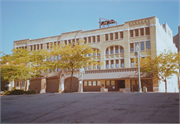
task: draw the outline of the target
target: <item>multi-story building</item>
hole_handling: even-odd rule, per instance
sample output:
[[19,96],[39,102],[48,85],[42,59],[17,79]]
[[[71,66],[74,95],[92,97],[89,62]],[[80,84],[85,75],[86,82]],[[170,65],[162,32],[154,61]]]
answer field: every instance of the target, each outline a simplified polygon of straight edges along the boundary
[[[138,76],[137,67],[134,66],[133,58],[137,57],[135,53],[135,45],[139,44],[141,57],[145,57],[149,55],[153,56],[165,49],[169,49],[174,52],[178,50],[173,43],[172,32],[166,23],[161,25],[157,17],[151,17],[135,20],[125,22],[124,24],[91,30],[85,31],[80,30],[71,32],[63,33],[61,35],[55,36],[36,39],[26,39],[22,40],[14,41],[14,48],[26,48],[32,51],[42,49],[48,49],[54,44],[67,44],[75,42],[79,40],[83,40],[93,48],[98,50],[102,53],[96,55],[101,57],[98,61],[103,62],[102,66],[97,66],[92,69],[92,68],[87,67],[84,74],[79,72],[78,70],[74,72],[73,79],[73,91],[100,91],[101,88],[106,88],[110,91],[117,91],[121,88],[128,92],[134,91],[138,91]],[[42,78],[35,79],[21,83],[11,82],[12,86],[24,88],[26,90],[32,90],[36,89],[39,93],[48,92],[61,92],[63,91],[68,92],[69,90],[70,72],[57,69],[56,71],[51,71]],[[144,84],[147,88],[148,92],[165,92],[165,85],[162,81],[158,81],[158,80],[151,77],[147,77],[142,74],[141,77],[141,85],[143,88]],[[173,75],[167,82],[167,87],[168,92],[178,92],[177,83],[177,76]]]

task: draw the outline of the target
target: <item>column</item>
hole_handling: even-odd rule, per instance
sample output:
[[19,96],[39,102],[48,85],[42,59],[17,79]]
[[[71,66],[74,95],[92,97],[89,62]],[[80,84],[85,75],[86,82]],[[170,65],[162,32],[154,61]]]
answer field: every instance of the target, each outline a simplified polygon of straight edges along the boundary
[[115,33],[113,31],[113,40],[115,40]]
[[109,64],[108,62],[109,68],[110,70],[111,66],[111,60],[108,60]]
[[125,92],[130,92],[130,79],[125,79]]
[[121,59],[119,59],[119,68],[121,68]]
[[10,82],[9,83],[9,91],[13,89],[14,85],[14,80]]
[[115,59],[113,60],[114,64],[114,68],[116,68],[116,63]]
[[135,37],[135,30],[133,28],[133,37]]
[[29,90],[30,82],[28,79],[26,82],[26,88],[25,88],[27,92]]
[[110,51],[110,46],[108,49],[109,56],[111,54]]
[[95,37],[95,43],[97,43],[97,36],[93,36]]
[[140,35],[137,36],[141,36],[140,27],[138,30],[138,34]]
[[118,32],[118,39],[120,39],[120,32]]
[[147,28],[144,28],[144,35],[146,35],[146,30],[145,29]]
[[40,93],[46,93],[46,78],[42,78],[41,81],[41,89]]
[[80,79],[79,84],[78,92],[83,92],[83,81],[81,80]]
[[115,46],[113,46],[113,52],[115,55]]
[[59,91],[58,89],[59,93],[63,93],[64,91],[64,75],[62,73],[60,76],[59,87]]

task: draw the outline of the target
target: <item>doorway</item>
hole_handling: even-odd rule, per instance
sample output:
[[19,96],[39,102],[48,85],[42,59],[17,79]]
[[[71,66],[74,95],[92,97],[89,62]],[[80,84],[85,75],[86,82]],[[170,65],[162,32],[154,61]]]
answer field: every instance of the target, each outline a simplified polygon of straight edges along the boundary
[[116,91],[119,91],[120,88],[125,88],[125,80],[116,80]]

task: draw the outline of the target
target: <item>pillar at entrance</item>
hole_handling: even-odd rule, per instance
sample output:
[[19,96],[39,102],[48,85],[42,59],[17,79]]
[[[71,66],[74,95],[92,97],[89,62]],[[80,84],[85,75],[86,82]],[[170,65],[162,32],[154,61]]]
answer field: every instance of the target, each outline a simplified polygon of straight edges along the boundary
[[41,89],[40,93],[46,93],[46,78],[42,78],[44,79],[41,79]]
[[79,81],[79,85],[78,92],[83,92],[83,85],[82,81]]
[[29,89],[29,87],[30,83],[28,79],[26,82],[27,83],[26,87],[26,91],[30,90]]
[[14,80],[10,82],[9,85],[9,91],[13,89],[14,85]]
[[60,76],[59,87],[58,93],[59,91],[59,93],[63,93],[64,91],[64,76]]
[[125,92],[130,92],[130,79],[126,79],[125,82]]

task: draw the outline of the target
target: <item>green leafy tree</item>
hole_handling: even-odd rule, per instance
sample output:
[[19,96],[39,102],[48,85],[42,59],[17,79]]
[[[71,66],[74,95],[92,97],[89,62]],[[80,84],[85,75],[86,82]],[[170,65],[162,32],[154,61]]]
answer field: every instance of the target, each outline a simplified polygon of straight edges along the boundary
[[159,80],[163,80],[161,81],[165,82],[165,92],[167,92],[167,79],[174,75],[174,74],[178,75],[179,71],[178,72],[179,67],[178,62],[179,64],[179,56],[180,54],[169,51],[164,50],[164,52],[163,52],[158,55],[153,56],[149,56],[145,58],[140,59],[140,71],[146,73],[148,77],[149,76],[152,76],[158,79]]
[[[52,61],[48,64],[50,64],[52,68],[59,68],[64,69],[62,70],[69,69],[71,72],[70,89],[70,91],[72,91],[72,82],[73,72],[77,69],[83,68],[88,66],[92,66],[92,67],[96,65],[97,64],[101,65],[101,63],[98,63],[96,60],[96,56],[95,58],[94,53],[99,53],[99,51],[96,51],[92,49],[93,48],[87,45],[89,44],[84,44],[84,41],[80,41],[77,43],[66,45],[66,44],[55,46],[48,52],[50,53],[46,55],[52,57],[50,56],[58,57],[60,54],[60,59],[55,60],[57,61]],[[88,55],[90,56],[85,56]]]

